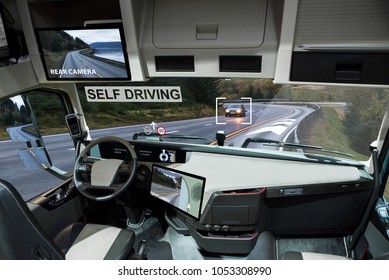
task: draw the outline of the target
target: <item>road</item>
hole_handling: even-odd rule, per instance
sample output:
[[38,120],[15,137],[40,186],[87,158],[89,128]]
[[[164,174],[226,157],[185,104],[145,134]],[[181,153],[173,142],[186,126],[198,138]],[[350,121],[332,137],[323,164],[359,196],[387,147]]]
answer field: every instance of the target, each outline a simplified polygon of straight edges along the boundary
[[[247,137],[260,137],[281,140],[285,140],[291,132],[292,133],[299,121],[312,111],[312,109],[301,106],[269,105],[259,104],[253,104],[252,113],[252,120],[250,125],[250,112],[247,113],[246,117],[227,117],[221,116],[217,117],[213,117],[164,123],[157,124],[166,127],[167,133],[205,137],[215,139],[216,131],[224,130],[227,136],[226,145],[241,146]],[[14,143],[11,141],[2,141],[0,144],[0,177],[9,181],[19,190],[25,200],[30,199],[36,195],[62,182],[47,172],[42,170],[33,170],[25,168],[20,159],[18,149],[26,148],[26,143]],[[73,142],[68,134],[57,134],[43,137],[45,144],[53,162],[54,166],[67,171],[71,170],[75,159]],[[118,136],[127,139],[131,139],[134,133],[142,131],[147,124],[131,126],[103,129],[91,131],[92,139],[110,135]]]
[[[151,194],[156,197],[177,207],[178,208],[180,208],[180,191],[172,188],[171,189],[167,189],[167,187],[161,185],[156,183],[153,183],[151,189]],[[185,211],[185,207],[181,207],[181,209]]]
[[26,142],[28,141],[33,142],[34,142],[39,139],[38,138],[31,134],[23,130],[25,129],[23,128],[28,127],[33,125],[31,124],[27,125],[23,125],[15,127],[10,127],[6,129],[12,141],[17,142]]
[[59,78],[128,78],[126,71],[120,68],[114,66],[98,59],[95,59],[89,56],[86,56],[80,53],[80,51],[74,51],[67,54],[64,61],[62,68],[62,73]]

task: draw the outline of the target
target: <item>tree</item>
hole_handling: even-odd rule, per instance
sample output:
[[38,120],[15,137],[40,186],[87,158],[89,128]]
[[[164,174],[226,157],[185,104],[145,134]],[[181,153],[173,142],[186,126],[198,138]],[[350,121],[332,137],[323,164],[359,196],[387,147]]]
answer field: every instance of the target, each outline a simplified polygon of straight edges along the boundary
[[205,105],[208,105],[213,106],[215,103],[216,97],[218,97],[219,93],[217,85],[218,79],[212,78],[204,78],[200,79],[190,78],[184,78],[184,84],[192,93],[193,98],[197,103],[201,103]]
[[12,113],[10,112],[5,116],[4,121],[5,126],[13,126],[15,123],[15,119]]
[[26,124],[32,123],[31,122],[30,115],[25,105],[22,105],[20,108],[19,114],[20,112],[21,123]]
[[281,85],[274,84],[272,80],[268,79],[264,79],[260,86],[261,90],[264,94],[264,97],[270,99],[274,98],[277,94],[281,87]]
[[386,107],[389,101],[389,95],[382,89],[353,88],[347,91],[346,92],[347,109],[344,120],[345,131],[348,136],[351,146],[358,152],[367,155],[369,154],[369,150],[366,144],[374,141],[377,137]]

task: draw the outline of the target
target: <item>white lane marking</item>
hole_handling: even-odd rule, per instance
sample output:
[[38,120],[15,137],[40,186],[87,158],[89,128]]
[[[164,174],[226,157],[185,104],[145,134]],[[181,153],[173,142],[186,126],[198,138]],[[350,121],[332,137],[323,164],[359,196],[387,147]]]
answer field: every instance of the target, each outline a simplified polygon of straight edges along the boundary
[[74,148],[71,148],[66,150],[70,151],[74,151],[76,149]]
[[60,134],[46,135],[42,137],[45,138],[49,138],[58,137],[65,136],[69,136],[70,139],[70,134],[68,133],[62,133]]
[[246,134],[246,136],[252,135],[254,134],[258,134],[266,132],[270,132],[274,133],[278,135],[280,135],[288,128],[284,126],[273,126],[271,127],[264,127],[252,132]]
[[170,134],[180,132],[176,130],[174,131],[170,131],[165,134]]
[[207,127],[205,126],[211,126],[212,124],[213,123],[208,123],[203,126]]
[[293,124],[293,121],[279,121],[281,122],[277,122],[273,124],[272,125],[272,126],[281,125],[286,125],[291,126],[289,125]]

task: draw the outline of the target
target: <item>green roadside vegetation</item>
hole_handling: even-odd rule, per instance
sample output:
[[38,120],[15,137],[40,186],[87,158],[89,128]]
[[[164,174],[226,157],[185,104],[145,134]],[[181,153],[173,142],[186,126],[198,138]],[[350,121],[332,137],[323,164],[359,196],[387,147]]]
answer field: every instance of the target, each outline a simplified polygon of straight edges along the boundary
[[344,87],[314,86],[305,85],[303,86],[283,86],[279,91],[276,97],[286,99],[290,101],[309,102],[336,102],[344,104],[343,108],[339,107],[332,107],[337,109],[331,110],[322,105],[323,111],[322,117],[319,122],[312,126],[310,133],[311,139],[307,139],[309,144],[318,145],[331,149],[347,152],[355,155],[357,159],[366,159],[370,156],[369,145],[377,138],[380,127],[389,99],[389,90],[380,88]]
[[[51,51],[44,50],[44,52],[46,67],[48,69],[61,69],[64,62],[65,57],[69,51],[53,52],[49,52]],[[56,76],[52,74],[51,76]]]
[[[355,156],[355,158],[349,158],[352,159],[359,160],[363,161],[368,159],[368,147],[366,147],[367,150],[365,154],[361,154],[355,151],[350,145],[348,137],[345,133],[343,118],[344,118],[344,114],[341,109],[333,107],[321,107],[321,115],[316,121],[312,123],[309,129],[309,133],[305,133],[300,141],[303,144],[322,146],[323,148],[333,150],[340,151],[351,154]],[[311,152],[308,149],[307,152]],[[317,153],[316,151],[313,152]]]

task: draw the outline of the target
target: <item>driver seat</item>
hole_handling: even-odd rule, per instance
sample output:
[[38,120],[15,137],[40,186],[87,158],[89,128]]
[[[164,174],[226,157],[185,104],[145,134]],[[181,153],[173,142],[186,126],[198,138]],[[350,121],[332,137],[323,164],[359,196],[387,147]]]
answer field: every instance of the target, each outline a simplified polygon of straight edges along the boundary
[[59,233],[53,242],[49,238],[33,215],[20,195],[13,185],[6,181],[0,179],[0,259],[16,260],[19,259],[25,260],[38,259],[67,259],[71,260],[80,259],[123,259],[127,257],[133,246],[135,239],[135,234],[131,231],[110,226],[78,223],[70,225]]

